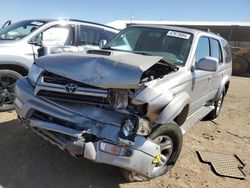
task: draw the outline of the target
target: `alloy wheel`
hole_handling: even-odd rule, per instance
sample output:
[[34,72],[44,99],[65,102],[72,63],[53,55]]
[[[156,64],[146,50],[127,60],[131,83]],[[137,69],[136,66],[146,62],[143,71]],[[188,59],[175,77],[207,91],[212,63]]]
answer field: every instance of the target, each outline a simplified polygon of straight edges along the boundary
[[173,150],[173,142],[171,138],[168,136],[166,135],[162,135],[155,138],[154,141],[157,144],[159,144],[161,153],[159,162],[155,165],[153,169],[153,173],[160,171],[165,167],[169,160],[172,154]]

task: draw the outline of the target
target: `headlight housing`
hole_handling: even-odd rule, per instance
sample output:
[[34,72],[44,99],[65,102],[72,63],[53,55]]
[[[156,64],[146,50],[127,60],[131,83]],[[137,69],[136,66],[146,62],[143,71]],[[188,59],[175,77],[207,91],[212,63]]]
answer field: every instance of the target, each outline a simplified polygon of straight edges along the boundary
[[35,64],[34,63],[31,67],[30,72],[29,70],[28,78],[30,82],[32,85],[33,86],[35,86],[39,78],[39,77],[44,70],[44,69],[40,67]]

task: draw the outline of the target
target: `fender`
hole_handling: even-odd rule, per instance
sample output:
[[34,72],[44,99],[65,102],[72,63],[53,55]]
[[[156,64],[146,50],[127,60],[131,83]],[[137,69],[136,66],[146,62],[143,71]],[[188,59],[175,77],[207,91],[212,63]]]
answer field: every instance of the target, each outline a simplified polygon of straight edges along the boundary
[[33,60],[30,60],[26,58],[21,56],[11,55],[4,55],[2,56],[1,54],[0,61],[0,65],[13,65],[22,67],[27,70],[29,70],[32,64],[33,64]]
[[188,104],[189,104],[191,99],[190,98],[189,94],[187,92],[183,92],[175,96],[173,100],[167,105],[161,113],[157,121],[155,121],[159,124],[163,124],[167,123],[171,121],[179,114],[180,114],[184,107]]
[[229,80],[230,79],[229,75],[226,75],[222,80],[219,88],[213,100],[214,101],[218,100],[219,96],[220,96],[221,92],[223,92],[224,89],[226,84]]

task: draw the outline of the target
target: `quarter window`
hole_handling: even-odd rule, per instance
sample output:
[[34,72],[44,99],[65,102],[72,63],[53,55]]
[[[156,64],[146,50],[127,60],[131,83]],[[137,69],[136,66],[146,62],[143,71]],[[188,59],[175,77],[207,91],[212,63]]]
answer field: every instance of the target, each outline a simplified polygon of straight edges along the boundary
[[222,40],[221,43],[222,41],[223,52],[225,57],[225,61],[226,63],[230,63],[232,60],[231,50],[229,44],[226,40]]

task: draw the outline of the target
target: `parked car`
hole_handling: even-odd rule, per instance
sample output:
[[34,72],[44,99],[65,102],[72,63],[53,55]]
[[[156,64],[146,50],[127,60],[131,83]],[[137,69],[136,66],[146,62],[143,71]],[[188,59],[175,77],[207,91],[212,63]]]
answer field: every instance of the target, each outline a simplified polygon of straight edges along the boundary
[[16,85],[16,96],[15,105],[18,116],[22,124],[30,128],[60,148],[78,157],[83,157],[93,161],[121,167],[126,178],[131,181],[141,181],[163,175],[173,167],[176,162],[181,151],[183,134],[202,118],[211,119],[218,117],[229,86],[232,68],[230,48],[226,40],[212,33],[190,29],[167,26],[160,26],[134,25],[123,30],[100,50],[91,50],[84,54],[77,53],[52,55],[36,59],[28,76],[18,81]]
[[25,20],[9,25],[10,22],[6,22],[7,26],[0,30],[0,111],[6,111],[14,108],[13,101],[13,87],[15,82],[23,76],[26,76],[33,62],[38,57],[38,49],[40,48],[41,55],[65,52],[80,51],[85,51],[89,49],[98,49],[99,41],[103,39],[110,40],[119,30],[107,26],[95,23],[77,20]]

